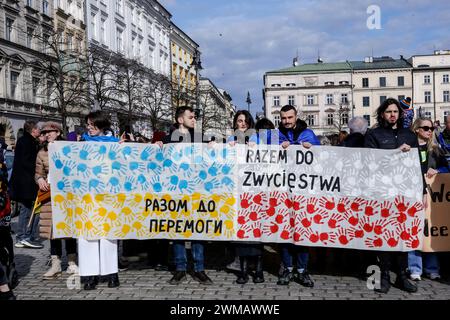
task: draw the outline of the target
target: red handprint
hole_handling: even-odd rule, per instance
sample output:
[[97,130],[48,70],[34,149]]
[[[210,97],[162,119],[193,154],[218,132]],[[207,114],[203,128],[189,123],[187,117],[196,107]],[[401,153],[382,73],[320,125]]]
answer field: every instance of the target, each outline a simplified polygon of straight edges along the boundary
[[374,225],[373,223],[370,223],[370,219],[366,216],[365,216],[360,220],[360,224],[359,224],[365,232],[370,233],[373,231]]
[[249,208],[251,206],[251,202],[249,201],[251,198],[252,197],[250,193],[245,193],[241,195],[241,207],[245,209]]
[[420,241],[418,237],[411,237],[410,239],[406,241],[406,244],[408,248],[417,249],[418,249],[420,245]]
[[305,235],[309,240],[309,241],[313,243],[317,243],[319,241],[320,237],[318,232],[316,231],[314,234],[310,229],[306,229],[305,231]]
[[269,207],[265,212],[265,216],[270,217],[274,216],[276,212],[276,211],[275,207]]
[[347,210],[344,214],[345,218],[349,223],[349,224],[353,226],[357,226],[359,222],[359,218],[358,215],[354,216],[349,212]]
[[395,202],[394,202],[399,212],[406,212],[407,209],[409,205],[409,203],[405,202],[404,197],[405,196],[398,196],[397,198],[396,196]]
[[253,198],[253,202],[258,205],[261,206],[264,201],[265,203],[264,199],[266,198],[264,193],[262,193],[255,195]]
[[271,235],[278,233],[279,230],[279,226],[277,224],[273,223],[270,225],[264,225],[263,229],[263,233],[270,236]]
[[336,234],[332,232],[328,233],[329,232],[325,232],[321,233],[319,237],[320,237],[320,241],[324,243],[324,244],[331,243],[335,243],[336,239]]
[[362,229],[361,229],[352,228],[348,229],[348,234],[353,238],[363,238],[364,236],[364,230]]
[[342,214],[334,213],[331,217],[328,222],[328,226],[332,229],[337,228],[339,223],[343,221],[345,219],[343,215]]
[[342,228],[341,227],[338,231],[338,240],[342,245],[346,245],[354,238],[347,235],[346,229]]
[[381,205],[381,216],[384,218],[388,218],[391,214],[392,202],[386,201],[384,201]]
[[318,209],[316,206],[317,202],[317,198],[309,198],[307,202],[307,204],[306,208],[307,213],[311,214],[315,213]]
[[246,234],[249,233],[251,231],[252,231],[250,226],[246,225],[245,224],[242,228],[237,231],[237,237],[240,239],[246,239],[250,237]]
[[249,219],[252,221],[256,221],[260,220],[259,213],[255,211],[251,211],[249,215]]
[[262,235],[261,230],[260,228],[257,228],[253,229],[253,234],[254,238],[261,238]]
[[304,203],[305,197],[301,195],[297,195],[292,198],[293,209],[296,211],[303,209],[303,205]]
[[357,212],[361,211],[361,206],[364,206],[367,201],[367,200],[361,198],[357,198],[352,202],[350,207],[352,211]]
[[372,216],[376,214],[375,210],[379,207],[379,203],[377,201],[371,200],[373,201],[369,201],[366,205],[364,212],[366,216]]
[[370,248],[379,248],[383,246],[383,240],[380,238],[369,238],[365,240],[365,245]]
[[279,201],[280,196],[280,192],[276,191],[270,193],[269,204],[272,207],[277,207],[279,204],[278,199]]
[[396,237],[394,232],[390,230],[389,230],[384,234],[384,238],[386,242],[389,246],[393,248],[397,247],[399,239]]
[[411,235],[413,236],[417,236],[422,230],[421,225],[421,221],[423,221],[419,218],[416,218],[412,223],[411,231]]
[[396,231],[398,236],[399,234],[400,238],[401,239],[404,241],[410,240],[411,236],[411,235],[406,229],[404,224],[400,224],[402,225],[397,226]]
[[321,220],[326,219],[327,219],[329,215],[329,213],[322,209],[318,209],[320,210],[314,215],[313,219],[314,223],[318,224],[322,224],[325,223]]
[[407,214],[411,217],[415,217],[418,211],[421,211],[423,208],[423,204],[421,202],[417,202],[407,210]]
[[288,216],[289,216],[289,210],[285,209],[281,209],[283,210],[280,210],[278,214],[275,219],[275,220],[278,224],[282,224],[284,222],[284,218]]
[[300,212],[298,216],[299,216],[301,224],[306,228],[308,228],[310,227],[312,223],[310,219],[308,219],[305,212],[303,211],[301,212]]
[[333,197],[329,198],[325,197],[322,197],[319,201],[319,205],[323,208],[327,210],[333,210],[335,207],[336,206],[335,201]]
[[238,216],[238,224],[243,225],[247,223],[247,221],[245,217],[246,216]]
[[384,230],[386,226],[390,224],[390,221],[387,219],[378,219],[374,224],[374,233],[378,235],[380,235],[384,233]]
[[341,198],[337,206],[337,211],[341,213],[343,213],[347,212],[347,207],[350,203],[349,199],[347,198]]
[[287,240],[291,238],[291,231],[290,231],[291,229],[286,228],[281,232],[280,236],[282,239]]

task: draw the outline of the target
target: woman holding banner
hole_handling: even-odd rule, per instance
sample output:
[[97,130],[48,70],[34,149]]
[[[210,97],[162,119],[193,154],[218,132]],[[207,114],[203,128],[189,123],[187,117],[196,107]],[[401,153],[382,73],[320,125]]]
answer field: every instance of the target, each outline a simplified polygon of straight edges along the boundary
[[[408,152],[413,148],[417,148],[418,144],[416,136],[409,129],[403,128],[403,110],[397,100],[390,98],[382,103],[376,111],[377,121],[377,126],[366,134],[364,146],[367,148],[380,149],[398,149],[404,152]],[[380,251],[378,254],[381,272],[380,288],[374,290],[381,293],[387,293],[390,288],[390,270],[392,262],[396,259],[398,270],[396,282],[396,286],[401,289],[408,292],[417,292],[417,287],[414,283],[410,282],[407,275],[408,259],[408,254],[405,252],[384,252]]]
[[[118,287],[120,284],[118,276],[118,254],[117,241],[105,239],[95,240],[87,240],[79,238],[78,241],[79,265],[79,269],[84,285],[84,290],[94,290],[99,282],[99,276],[107,276],[108,280],[108,288]],[[95,142],[119,142],[119,140],[114,136],[110,130],[111,124],[107,116],[100,111],[95,111],[85,116],[88,133],[83,134],[82,141]]]
[[[450,171],[446,160],[444,151],[435,143],[433,134],[434,128],[431,119],[419,118],[412,124],[412,130],[417,136],[419,145],[419,149],[422,173],[430,178],[440,173],[449,173]],[[421,280],[422,272],[424,270],[426,275],[432,280],[436,280],[440,279],[439,264],[438,258],[436,253],[423,253],[420,251],[413,251],[408,253],[408,262],[410,274],[410,278],[415,281]]]
[[[50,191],[50,186],[48,182],[49,167],[48,144],[58,140],[63,140],[62,135],[62,127],[57,123],[50,121],[45,123],[41,130],[41,134],[44,134],[47,142],[39,152],[36,159],[35,180],[39,188],[38,198],[40,194],[44,194]],[[47,204],[41,207],[40,228],[41,238],[50,238],[51,268],[43,275],[43,279],[47,280],[59,277],[62,271],[61,265],[62,247],[62,239],[52,239],[51,232],[52,227],[51,204]],[[73,274],[78,273],[78,268],[76,264],[76,239],[65,239],[65,246],[68,259],[68,263],[67,274]]]

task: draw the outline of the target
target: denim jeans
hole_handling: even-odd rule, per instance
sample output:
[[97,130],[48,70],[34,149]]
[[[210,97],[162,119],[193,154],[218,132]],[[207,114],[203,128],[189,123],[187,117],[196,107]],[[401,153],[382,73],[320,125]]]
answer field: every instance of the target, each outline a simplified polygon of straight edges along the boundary
[[[187,259],[186,254],[185,241],[174,241],[173,246],[173,250],[175,263],[176,267],[176,271],[187,271]],[[195,241],[191,241],[191,247],[192,255],[194,263],[194,271],[199,272],[204,271],[204,247],[202,243]]]
[[18,202],[19,210],[18,229],[16,238],[17,242],[24,240],[33,241],[37,239],[36,233],[39,228],[39,214],[34,218],[32,226],[27,227],[31,216],[32,210],[32,204],[28,206],[21,202]]
[[308,261],[309,257],[308,248],[300,246],[296,246],[291,244],[281,244],[281,258],[284,268],[293,268],[293,257],[296,261],[297,270],[301,273],[307,270]]
[[420,251],[413,251],[408,253],[408,267],[411,274],[423,275],[423,270],[425,274],[439,274],[440,270],[438,257],[436,253],[423,253]]

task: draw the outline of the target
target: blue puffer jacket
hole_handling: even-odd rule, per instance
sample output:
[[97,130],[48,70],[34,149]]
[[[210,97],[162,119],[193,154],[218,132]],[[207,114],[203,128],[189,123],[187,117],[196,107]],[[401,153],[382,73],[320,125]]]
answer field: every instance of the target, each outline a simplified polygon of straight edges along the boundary
[[292,144],[296,145],[300,145],[305,142],[311,143],[313,145],[321,145],[319,140],[312,130],[308,129],[306,123],[302,120],[298,119],[296,125],[295,129],[288,129],[284,128],[280,122],[279,131],[279,145],[286,141],[288,141]]

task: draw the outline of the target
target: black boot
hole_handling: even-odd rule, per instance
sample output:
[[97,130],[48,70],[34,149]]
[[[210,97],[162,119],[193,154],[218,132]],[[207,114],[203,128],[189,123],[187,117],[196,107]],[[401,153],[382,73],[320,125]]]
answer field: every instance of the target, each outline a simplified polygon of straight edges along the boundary
[[84,285],[84,290],[95,290],[98,283],[98,277],[93,276],[89,276],[84,279],[86,279]]
[[263,260],[261,255],[260,255],[256,257],[255,276],[254,274],[253,281],[255,283],[262,283],[265,281],[263,271]]
[[115,273],[110,275],[109,274],[108,287],[111,288],[119,287],[120,285],[118,274],[119,273]]
[[410,293],[414,293],[417,292],[417,288],[416,284],[412,283],[408,278],[408,276],[406,272],[404,270],[397,275],[397,278],[395,284],[396,287],[402,290]]
[[380,288],[375,288],[375,292],[386,294],[389,290],[391,286],[390,281],[390,276],[389,271],[385,271],[381,272],[380,284]]
[[245,257],[240,257],[240,270],[238,278],[236,281],[236,283],[241,284],[245,284],[247,283],[249,279],[248,275],[247,262],[247,258]]

